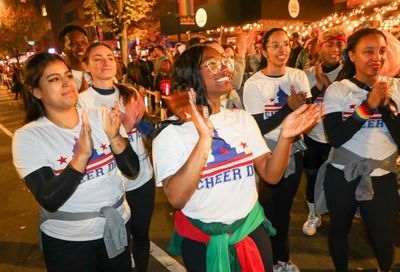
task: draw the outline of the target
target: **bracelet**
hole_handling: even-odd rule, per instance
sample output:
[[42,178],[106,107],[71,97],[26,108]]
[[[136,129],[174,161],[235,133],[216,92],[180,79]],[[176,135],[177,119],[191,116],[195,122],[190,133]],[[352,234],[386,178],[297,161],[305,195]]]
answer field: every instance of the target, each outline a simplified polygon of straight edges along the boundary
[[362,104],[355,110],[354,115],[355,118],[360,121],[365,121],[369,119],[373,114],[373,110],[372,110],[366,105],[366,101],[364,100]]

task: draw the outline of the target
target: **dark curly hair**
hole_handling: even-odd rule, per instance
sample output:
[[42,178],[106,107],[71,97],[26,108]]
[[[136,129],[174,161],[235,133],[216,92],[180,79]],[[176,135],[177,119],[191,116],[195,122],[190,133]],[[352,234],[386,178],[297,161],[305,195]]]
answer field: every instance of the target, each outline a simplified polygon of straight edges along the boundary
[[75,31],[81,32],[83,35],[87,37],[87,33],[86,32],[81,26],[77,25],[71,25],[71,24],[63,27],[60,31],[58,35],[58,40],[59,46],[62,50],[64,48],[65,40],[65,36],[69,33]]

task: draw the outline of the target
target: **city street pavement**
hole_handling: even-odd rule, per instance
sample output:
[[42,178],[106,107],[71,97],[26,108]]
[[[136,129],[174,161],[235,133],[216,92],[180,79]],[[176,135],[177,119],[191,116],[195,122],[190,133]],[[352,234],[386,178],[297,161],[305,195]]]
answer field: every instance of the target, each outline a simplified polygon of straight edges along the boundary
[[[0,84],[0,204],[0,272],[39,272],[46,271],[38,243],[38,205],[27,188],[19,178],[12,164],[11,145],[12,135],[16,129],[22,125],[24,118],[22,100],[15,101],[13,96]],[[292,222],[290,232],[291,259],[298,265],[301,270],[306,272],[327,271],[334,271],[332,263],[328,253],[327,242],[329,216],[323,216],[323,224],[314,237],[305,237],[302,232],[302,225],[307,215],[304,195],[305,181],[303,180],[295,200],[292,212]],[[180,258],[172,258],[164,252],[173,228],[173,209],[169,206],[161,190],[157,188],[156,203],[151,228],[152,250],[149,271],[183,271]],[[355,218],[350,235],[350,270],[355,271],[376,271],[377,265],[370,248],[367,243],[364,230],[360,219]],[[400,271],[400,215],[397,219],[396,232],[396,252],[395,261],[396,267],[394,271]]]

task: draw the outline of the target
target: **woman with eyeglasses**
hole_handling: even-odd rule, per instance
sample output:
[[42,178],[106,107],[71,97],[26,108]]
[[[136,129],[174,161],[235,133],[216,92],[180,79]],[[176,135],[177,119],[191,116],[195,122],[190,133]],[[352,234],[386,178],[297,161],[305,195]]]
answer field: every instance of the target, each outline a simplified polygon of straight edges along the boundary
[[151,218],[153,213],[155,197],[155,184],[153,178],[153,170],[144,145],[141,122],[144,112],[144,105],[141,97],[137,91],[124,85],[114,83],[117,65],[111,45],[101,42],[95,42],[90,45],[85,52],[83,60],[87,70],[91,73],[93,80],[93,85],[87,90],[79,95],[78,106],[87,109],[104,105],[110,108],[114,106],[114,101],[118,101],[123,115],[122,123],[128,136],[129,142],[133,149],[139,155],[140,169],[138,175],[134,178],[124,178],[125,182],[126,198],[131,210],[132,217],[131,219],[132,253],[136,270],[140,272],[144,271],[148,271],[148,263],[150,252],[150,244],[149,233]]
[[[248,79],[245,84],[243,99],[245,108],[255,119],[269,147],[274,149],[281,133],[283,120],[291,113],[306,103],[306,98],[311,97],[309,84],[306,75],[303,71],[286,66],[290,53],[290,42],[287,34],[283,29],[275,28],[265,33],[262,42],[263,53],[267,60],[267,66]],[[264,209],[266,216],[277,231],[277,235],[271,238],[272,243],[274,262],[274,271],[299,271],[296,265],[289,259],[289,241],[288,234],[289,230],[291,206],[301,179],[302,169],[302,153],[292,145],[290,153],[290,160],[284,175],[280,181],[275,184],[269,184],[265,182],[259,182],[259,200]]]
[[366,228],[366,232],[379,266],[379,271],[391,271],[394,259],[394,231],[397,213],[399,208],[399,197],[397,189],[397,172],[396,161],[400,139],[400,118],[398,112],[400,101],[400,83],[398,79],[380,76],[381,70],[386,60],[387,50],[386,36],[379,30],[372,28],[366,28],[353,33],[347,40],[346,56],[343,68],[338,76],[338,80],[329,86],[324,97],[323,105],[326,115],[323,121],[327,136],[333,148],[327,163],[320,170],[319,174],[325,174],[325,179],[317,180],[316,187],[319,183],[324,190],[320,194],[316,193],[317,210],[323,211],[324,197],[330,218],[329,243],[330,253],[337,271],[348,271],[348,235],[357,209],[359,209],[362,220]]
[[131,271],[129,227],[130,211],[124,197],[124,187],[120,172],[129,177],[137,175],[139,168],[139,159],[128,143],[126,138],[120,132],[121,122],[118,104],[111,111],[104,108],[84,111],[75,107],[78,91],[71,71],[60,56],[43,52],[31,56],[25,64],[24,73],[27,90],[24,101],[26,110],[26,125],[16,131],[13,138],[13,158],[16,169],[40,205],[41,214],[40,231],[41,243],[47,271],[54,272],[118,271],[123,272]]
[[[221,105],[223,108],[232,109],[234,108],[239,109],[243,109],[243,106],[241,100],[237,91],[233,86],[236,85],[241,84],[242,79],[243,75],[242,68],[242,63],[236,63],[233,58],[227,56],[223,46],[222,46],[216,41],[206,41],[202,43],[202,44],[213,48],[217,50],[220,54],[226,56],[223,60],[225,66],[232,70],[232,88],[233,87],[231,91],[225,95],[221,96]],[[211,62],[208,67],[212,67]]]
[[173,72],[173,92],[169,98],[169,108],[174,112],[175,116],[162,123],[153,142],[153,160],[157,183],[164,191],[171,205],[179,210],[175,213],[175,232],[169,248],[170,252],[176,255],[182,254],[185,265],[189,271],[272,271],[272,254],[269,234],[274,231],[265,219],[264,212],[258,201],[255,177],[255,170],[267,182],[274,184],[279,181],[285,170],[294,136],[315,123],[319,117],[319,107],[304,105],[289,115],[282,124],[281,132],[275,150],[271,153],[264,140],[254,119],[245,111],[236,109],[232,110],[221,108],[220,97],[231,90],[232,68],[217,50],[209,46],[197,45],[187,50],[177,59]]

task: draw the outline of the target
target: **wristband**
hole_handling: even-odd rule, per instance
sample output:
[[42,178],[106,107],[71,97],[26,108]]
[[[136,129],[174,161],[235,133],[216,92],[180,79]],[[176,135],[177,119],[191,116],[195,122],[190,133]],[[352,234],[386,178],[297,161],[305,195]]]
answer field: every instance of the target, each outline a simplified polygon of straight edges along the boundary
[[354,115],[355,119],[359,120],[360,121],[365,121],[369,119],[373,114],[373,111],[367,107],[365,99],[362,104],[355,110]]

